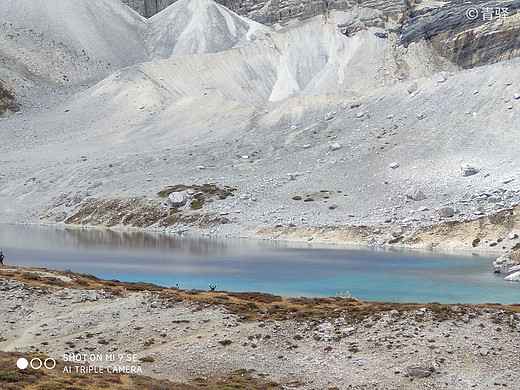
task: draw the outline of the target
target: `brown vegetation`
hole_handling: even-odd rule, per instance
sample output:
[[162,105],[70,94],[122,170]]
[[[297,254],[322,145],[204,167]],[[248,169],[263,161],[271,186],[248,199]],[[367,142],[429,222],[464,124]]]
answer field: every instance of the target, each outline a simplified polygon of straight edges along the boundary
[[124,199],[118,198],[92,202],[85,205],[77,212],[65,220],[65,224],[94,225],[100,225],[110,227],[118,225],[137,227],[147,227],[155,223],[167,214],[159,208],[158,205],[139,198]]
[[158,196],[163,197],[168,197],[171,193],[176,192],[184,191],[190,189],[207,197],[216,196],[220,199],[225,199],[229,196],[233,196],[233,192],[237,189],[229,186],[225,186],[222,188],[220,188],[214,184],[207,184],[209,183],[201,185],[187,185],[181,184],[170,186],[165,189],[158,192]]

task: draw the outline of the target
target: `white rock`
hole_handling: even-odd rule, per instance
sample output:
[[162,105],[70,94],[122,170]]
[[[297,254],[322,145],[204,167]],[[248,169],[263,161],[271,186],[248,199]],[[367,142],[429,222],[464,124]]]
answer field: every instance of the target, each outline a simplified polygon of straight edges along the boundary
[[520,282],[520,271],[517,271],[505,277],[506,282],[507,281],[511,281]]
[[168,197],[168,198],[171,203],[173,207],[180,207],[185,205],[186,203],[186,199],[182,193],[180,192],[172,192]]
[[406,197],[408,198],[416,201],[420,201],[426,199],[426,195],[420,190],[416,189],[411,189],[407,192]]
[[442,71],[444,72],[440,72],[437,76],[437,80],[436,78],[437,83],[443,83],[448,79],[449,75],[450,74],[446,71]]
[[341,149],[342,146],[338,143],[333,143],[335,144],[329,145],[329,147],[331,151],[336,151],[340,149]]

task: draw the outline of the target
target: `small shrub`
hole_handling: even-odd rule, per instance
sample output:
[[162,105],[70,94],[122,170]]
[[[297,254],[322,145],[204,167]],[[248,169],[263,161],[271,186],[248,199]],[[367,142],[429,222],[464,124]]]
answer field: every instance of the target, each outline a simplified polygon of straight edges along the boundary
[[29,280],[40,281],[41,279],[37,274],[30,272],[24,272],[22,275],[23,278]]
[[193,200],[190,204],[190,208],[194,210],[198,210],[202,208],[203,206],[203,201],[201,200]]
[[67,285],[67,283],[60,279],[55,277],[47,277],[43,280],[45,284],[55,285],[59,286],[63,286]]
[[125,288],[130,291],[142,291],[146,290],[150,291],[163,290],[167,288],[165,287],[156,285],[152,283],[140,282],[125,282],[123,283],[122,283]]
[[0,383],[3,382],[17,382],[22,380],[23,378],[22,374],[17,370],[0,370]]

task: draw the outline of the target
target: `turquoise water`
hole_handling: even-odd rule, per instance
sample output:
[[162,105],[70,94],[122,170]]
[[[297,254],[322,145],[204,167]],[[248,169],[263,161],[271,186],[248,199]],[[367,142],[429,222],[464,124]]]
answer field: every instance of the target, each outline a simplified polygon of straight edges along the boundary
[[125,281],[145,281],[167,286],[178,284],[185,289],[207,289],[209,283],[218,285],[217,289],[232,291],[259,291],[288,296],[325,297],[348,291],[359,299],[377,301],[461,303],[497,303],[510,304],[520,302],[520,283],[505,282],[503,276],[492,273],[492,258],[476,256],[460,256],[410,251],[351,249],[339,247],[316,247],[305,244],[281,244],[259,241],[175,237],[155,234],[0,225],[0,250],[5,251],[7,265],[43,267],[92,274],[101,278]]

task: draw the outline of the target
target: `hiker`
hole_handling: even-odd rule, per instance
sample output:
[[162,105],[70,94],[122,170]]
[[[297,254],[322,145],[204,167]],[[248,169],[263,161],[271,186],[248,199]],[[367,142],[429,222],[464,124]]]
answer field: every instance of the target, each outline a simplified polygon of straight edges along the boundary
[[210,283],[209,286],[211,291],[215,291],[215,290],[217,286],[217,285],[216,283],[213,287]]
[[3,252],[0,251],[0,265],[1,265],[5,264],[3,263],[5,256],[4,257]]

